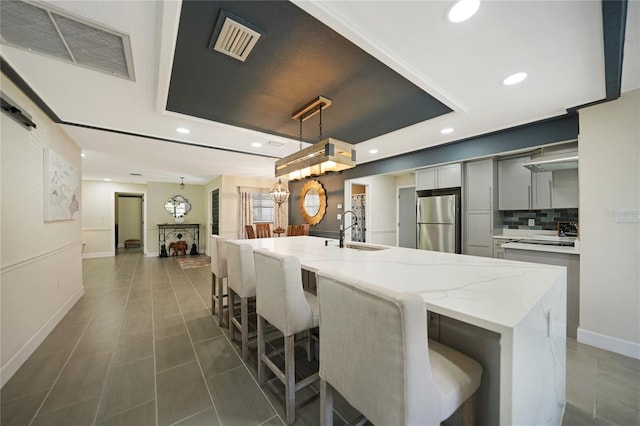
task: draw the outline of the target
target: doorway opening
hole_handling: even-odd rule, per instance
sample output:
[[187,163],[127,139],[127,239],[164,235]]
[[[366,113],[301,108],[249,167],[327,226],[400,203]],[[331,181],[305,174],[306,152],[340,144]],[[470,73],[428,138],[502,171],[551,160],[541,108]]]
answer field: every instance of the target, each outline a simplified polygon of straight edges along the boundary
[[[366,242],[366,224],[367,202],[367,185],[352,183],[351,186],[351,204],[350,208],[356,215],[358,219],[357,223],[351,228],[351,241],[358,242]],[[352,225],[356,219],[352,218]]]
[[114,213],[115,224],[114,228],[115,232],[114,239],[116,249],[114,254],[118,255],[118,249],[129,248],[138,248],[143,250],[144,234],[144,194],[120,193],[115,193],[115,206]]

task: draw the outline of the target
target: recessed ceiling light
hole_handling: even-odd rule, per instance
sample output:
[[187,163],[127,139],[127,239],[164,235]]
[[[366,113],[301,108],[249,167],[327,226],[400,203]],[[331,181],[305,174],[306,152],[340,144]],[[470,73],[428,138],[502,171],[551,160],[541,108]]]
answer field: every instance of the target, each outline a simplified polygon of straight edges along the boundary
[[370,149],[368,152],[371,154],[377,154],[379,152],[378,149],[372,148],[374,149]]
[[109,182],[112,180],[109,178],[105,178],[102,180]]
[[511,75],[507,77],[503,80],[503,84],[508,86],[517,84],[521,82],[526,79],[528,74],[525,72],[519,72]]
[[443,134],[449,134],[453,132],[455,130],[452,128],[445,128],[441,129],[440,133]]
[[480,4],[480,0],[459,0],[452,5],[449,10],[448,14],[448,18],[451,22],[455,23],[459,23],[467,20],[475,14],[479,8]]
[[251,145],[254,147],[259,148],[257,147],[262,147],[262,143],[258,142],[253,142]]
[[86,154],[85,153],[81,153],[81,157],[86,157]]
[[176,127],[176,131],[181,134],[189,134],[190,132],[190,130],[186,128],[182,127],[178,127],[177,129]]

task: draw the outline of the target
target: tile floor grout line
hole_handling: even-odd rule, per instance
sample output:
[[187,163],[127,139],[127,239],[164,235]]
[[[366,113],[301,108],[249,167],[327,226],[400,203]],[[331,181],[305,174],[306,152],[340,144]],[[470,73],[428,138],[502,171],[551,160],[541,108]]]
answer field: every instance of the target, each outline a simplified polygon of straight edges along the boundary
[[[212,312],[211,316],[212,316],[214,320],[222,332],[222,336],[224,336],[228,343],[234,351],[239,358],[242,364],[249,375],[255,384],[266,400],[270,407],[274,410],[275,416],[279,418],[283,424],[286,424],[279,414],[276,408],[271,401],[264,390],[259,384],[252,374],[246,362],[242,358],[242,357],[233,345],[229,337],[225,334],[223,329],[220,324],[218,324],[216,317]],[[201,300],[201,302],[207,307],[206,303],[202,299],[200,293],[196,291],[196,293]],[[193,283],[189,277],[187,277],[192,286],[195,290]],[[228,283],[227,286],[228,289]]]
[[[67,359],[61,368],[42,401],[36,410],[28,425],[31,426],[39,414],[41,410],[51,393],[51,392],[74,354],[79,344],[92,322],[96,314],[94,311],[75,344],[70,353]],[[122,266],[121,263],[118,267],[118,272],[116,272],[116,276]],[[83,287],[84,285],[84,277],[83,279]],[[71,404],[66,407],[74,404]]]
[[154,305],[155,307],[154,276],[154,268],[151,268],[150,272],[151,280],[150,278],[151,298],[151,307],[152,329],[152,342],[153,364],[153,379],[154,385],[155,411],[155,425],[158,426],[159,422],[158,400],[157,379],[157,374],[156,341],[155,318],[155,312]]
[[[186,321],[182,307],[178,298],[176,294],[171,275],[167,273],[172,290],[175,298],[187,332],[187,334],[191,343],[195,358],[202,377],[213,408],[215,414],[218,421],[219,425],[223,425],[215,403],[201,365],[200,360],[198,356],[192,336]],[[181,267],[180,270],[189,282],[195,291],[195,288],[189,277],[185,274]],[[166,263],[165,265],[165,272],[166,270]]]
[[[134,279],[137,271],[140,254],[138,251],[134,268],[129,285],[129,290],[127,294],[127,298],[124,305],[124,313],[119,325],[117,334],[116,345],[110,357],[104,381],[97,406],[92,425],[95,426],[98,418],[109,379],[115,355],[123,326],[126,315]],[[122,261],[122,262],[116,275],[116,280],[122,267],[126,263],[126,259]]]

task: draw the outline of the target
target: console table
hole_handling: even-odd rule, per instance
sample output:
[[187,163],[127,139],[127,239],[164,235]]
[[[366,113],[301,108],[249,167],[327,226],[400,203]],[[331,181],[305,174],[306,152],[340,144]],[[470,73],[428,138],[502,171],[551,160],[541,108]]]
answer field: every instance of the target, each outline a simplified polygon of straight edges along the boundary
[[178,240],[181,240],[185,237],[191,238],[191,248],[190,255],[198,255],[199,239],[199,224],[158,224],[159,257],[168,257],[167,247],[167,243],[171,241],[174,237]]

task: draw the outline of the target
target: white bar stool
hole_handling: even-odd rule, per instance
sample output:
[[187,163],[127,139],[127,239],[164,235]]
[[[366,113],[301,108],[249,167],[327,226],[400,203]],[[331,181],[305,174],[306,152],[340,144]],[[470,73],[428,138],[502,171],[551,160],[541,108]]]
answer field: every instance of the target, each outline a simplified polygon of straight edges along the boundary
[[[316,296],[304,291],[302,285],[300,260],[293,256],[284,256],[264,250],[255,250],[254,255],[256,274],[256,298],[258,342],[258,378],[261,386],[265,383],[265,366],[269,368],[285,386],[286,418],[288,424],[293,424],[295,420],[295,392],[315,382],[319,377],[317,372],[297,382],[295,380],[295,334],[307,331],[307,352],[310,357],[310,329],[318,327],[317,302]],[[280,370],[265,352],[265,338],[264,334],[265,320],[279,330],[284,336],[284,347],[285,367],[284,371]]]
[[[256,295],[256,277],[254,261],[253,249],[249,244],[232,241],[227,241],[227,264],[228,276],[227,280],[228,288],[229,322],[229,331],[230,339],[233,340],[235,336],[235,330],[240,330],[242,346],[242,356],[243,360],[248,360],[248,346],[249,334],[248,324],[249,322],[249,312],[248,307],[250,299],[255,299]],[[235,312],[236,296],[240,297],[240,318],[236,317]]]
[[318,277],[318,297],[320,312],[320,355],[321,425],[333,425],[333,389],[340,393],[351,405],[375,425],[438,425],[453,414],[462,404],[463,424],[472,424],[474,420],[475,393],[481,382],[482,368],[478,362],[448,347],[428,339],[426,309],[423,299],[416,293],[399,293],[354,280],[347,280],[336,274],[319,272]]
[[224,281],[227,277],[227,258],[226,239],[217,235],[210,235],[211,266],[212,276],[212,315],[217,316],[218,324],[221,327],[223,322],[224,298],[228,296],[224,292]]

